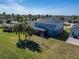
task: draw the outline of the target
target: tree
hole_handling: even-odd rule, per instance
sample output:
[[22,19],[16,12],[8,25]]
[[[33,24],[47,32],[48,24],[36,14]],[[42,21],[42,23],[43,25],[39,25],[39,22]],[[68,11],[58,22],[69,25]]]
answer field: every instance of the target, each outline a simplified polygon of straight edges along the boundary
[[27,22],[25,20],[23,23],[23,34],[25,35],[25,39],[27,39],[27,35],[28,37],[27,32]]
[[3,22],[1,14],[0,17],[0,24],[4,23]]
[[49,17],[48,13],[46,16],[47,20]]
[[3,16],[7,15],[6,14],[6,12],[3,12]]
[[29,21],[32,20],[32,15],[30,14],[28,14]]
[[24,24],[24,30],[23,30],[25,37],[26,40],[27,38],[27,36],[30,41],[30,37],[34,34],[34,29],[30,26],[31,25],[27,22],[22,23]]
[[3,19],[6,19],[6,12],[3,12],[2,17],[3,15]]
[[21,41],[20,35],[23,34],[25,35],[25,39],[27,39],[27,36],[30,41],[30,37],[33,35],[34,31],[32,27],[31,28],[30,23],[24,20],[23,19],[22,17],[18,17],[17,19],[18,23],[16,25],[15,23],[14,29],[16,30],[14,30],[16,33],[17,35],[18,33],[19,41]]
[[11,22],[11,20],[7,20],[6,23],[10,24]]
[[19,41],[21,41],[21,36],[20,36],[23,32],[23,24],[21,23],[17,23],[19,24],[15,24],[14,29],[14,30],[16,33],[17,35],[18,33]]
[[35,21],[37,21],[37,18],[35,16]]
[[27,29],[28,39],[30,40],[32,38],[30,38],[34,33],[34,29],[30,26],[28,26]]
[[36,21],[37,19],[36,15],[35,17],[34,15],[32,18],[32,21]]
[[76,18],[77,20],[77,16],[72,16],[72,21],[73,23],[77,21]]
[[59,19],[63,21],[64,21],[64,16],[60,16]]
[[41,15],[37,15],[37,18],[40,19],[41,19]]
[[13,12],[11,15],[13,18],[15,16]]
[[14,30],[16,33],[17,35],[18,33],[19,41],[21,41],[20,35],[23,33],[24,27],[23,22],[23,18],[22,17],[18,17],[17,20],[18,23],[14,25]]

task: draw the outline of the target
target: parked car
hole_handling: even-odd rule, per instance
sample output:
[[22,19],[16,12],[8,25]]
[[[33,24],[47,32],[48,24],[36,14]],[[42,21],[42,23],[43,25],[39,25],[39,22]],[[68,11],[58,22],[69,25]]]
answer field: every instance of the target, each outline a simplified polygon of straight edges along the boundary
[[6,27],[2,30],[5,32],[13,32],[13,28],[9,27]]

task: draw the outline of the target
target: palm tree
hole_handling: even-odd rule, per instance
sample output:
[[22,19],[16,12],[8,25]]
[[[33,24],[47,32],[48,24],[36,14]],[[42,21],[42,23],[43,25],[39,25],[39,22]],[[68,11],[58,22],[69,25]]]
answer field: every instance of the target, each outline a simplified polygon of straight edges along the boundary
[[63,21],[64,21],[64,16],[60,16],[59,19]]
[[24,36],[25,34],[25,39],[27,39],[27,36],[30,41],[30,35],[31,37],[34,33],[34,29],[30,26],[30,23],[26,21],[26,22],[23,23],[23,29],[24,27],[23,32]]
[[34,29],[30,26],[28,26],[27,29],[28,39],[30,40],[32,35],[34,34]]
[[49,17],[48,13],[46,16],[47,20]]
[[23,33],[25,36],[25,38],[26,40],[28,35],[27,34],[27,23],[28,25],[27,21],[24,21],[23,24]]
[[72,21],[73,23],[77,21],[76,18],[77,20],[77,16],[72,16]]
[[32,19],[32,14],[28,14],[29,21],[33,20]]
[[24,20],[23,21],[23,17],[19,17],[18,16],[17,21],[19,23],[15,24],[14,28],[17,35],[18,33],[19,41],[21,41],[20,35],[23,34],[25,35],[25,39],[27,39],[27,35],[29,40],[30,40],[30,36],[32,36],[34,32],[33,28],[30,26],[30,23]]
[[21,35],[23,32],[23,24],[21,23],[17,23],[19,24],[15,24],[14,29],[14,30],[16,33],[17,35],[18,33],[19,41],[21,41]]
[[3,23],[2,16],[0,16],[0,24],[2,24]]
[[5,18],[6,20],[6,12],[3,12],[2,16],[4,20]]
[[21,41],[21,37],[20,36],[23,32],[24,27],[23,22],[23,18],[22,17],[18,17],[17,20],[18,23],[16,24],[14,24],[14,30],[16,33],[17,35],[18,33],[19,41]]
[[3,12],[3,16],[7,15],[6,14],[6,12]]
[[37,17],[35,16],[33,16],[32,19],[32,21],[37,21]]
[[35,17],[34,20],[37,21],[37,17]]

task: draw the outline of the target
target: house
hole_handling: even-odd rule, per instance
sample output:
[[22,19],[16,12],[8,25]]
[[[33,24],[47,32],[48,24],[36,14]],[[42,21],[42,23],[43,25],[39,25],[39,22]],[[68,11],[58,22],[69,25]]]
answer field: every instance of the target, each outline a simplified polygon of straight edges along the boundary
[[[43,37],[44,34],[48,36],[56,36],[62,32],[63,32],[64,27],[64,23],[60,20],[52,19],[39,19],[39,21],[34,22],[32,25],[32,27],[36,30],[39,35],[40,33]],[[41,34],[41,33],[42,33],[43,34]]]
[[70,36],[75,38],[79,39],[79,24],[76,24],[72,26]]
[[74,25],[73,25],[70,31],[70,35],[66,42],[67,43],[79,46],[79,24],[78,23]]

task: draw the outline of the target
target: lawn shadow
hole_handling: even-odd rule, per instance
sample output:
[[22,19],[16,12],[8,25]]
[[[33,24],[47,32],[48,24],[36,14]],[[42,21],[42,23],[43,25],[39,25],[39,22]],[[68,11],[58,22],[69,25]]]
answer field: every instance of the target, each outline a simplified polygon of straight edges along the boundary
[[18,41],[16,45],[18,46],[16,47],[23,49],[27,48],[32,51],[35,52],[35,51],[40,52],[41,52],[41,48],[38,43],[37,43],[33,41],[25,40],[21,40],[23,41]]
[[[52,38],[59,40],[66,41],[67,40],[69,36],[69,32],[65,31],[64,30],[61,34],[54,36],[49,36],[45,34],[43,38],[47,39]],[[40,37],[42,36],[36,35]]]
[[63,31],[61,34],[55,37],[51,37],[56,39],[59,40],[66,41],[67,40],[69,36],[69,32]]

